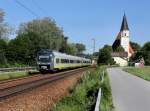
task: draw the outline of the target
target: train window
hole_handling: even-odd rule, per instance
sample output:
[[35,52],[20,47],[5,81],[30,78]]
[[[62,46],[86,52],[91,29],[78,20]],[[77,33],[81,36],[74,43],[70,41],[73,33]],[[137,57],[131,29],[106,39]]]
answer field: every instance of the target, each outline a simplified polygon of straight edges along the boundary
[[73,63],[75,61],[71,60],[70,59],[70,63]]
[[59,58],[56,58],[56,63],[59,63]]
[[67,60],[66,60],[68,64],[69,62],[68,58]]
[[61,59],[61,63],[64,63],[64,59]]
[[69,63],[69,60],[67,59],[61,59],[61,63]]

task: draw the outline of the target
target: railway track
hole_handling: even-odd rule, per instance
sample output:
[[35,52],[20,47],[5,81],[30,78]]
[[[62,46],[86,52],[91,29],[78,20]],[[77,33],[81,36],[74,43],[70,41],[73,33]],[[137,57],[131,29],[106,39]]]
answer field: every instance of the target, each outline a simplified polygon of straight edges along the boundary
[[13,80],[0,82],[0,100],[2,100],[12,96],[33,88],[38,87],[42,85],[56,81],[65,77],[73,75],[79,73],[86,71],[86,70],[90,68],[88,67],[83,67],[85,68],[74,69],[76,70],[71,70],[63,72],[60,72],[55,74],[39,75],[41,74],[32,76],[16,79]]
[[0,72],[5,72],[16,71],[20,71],[33,70],[37,68],[35,67],[14,67],[12,68],[0,68]]

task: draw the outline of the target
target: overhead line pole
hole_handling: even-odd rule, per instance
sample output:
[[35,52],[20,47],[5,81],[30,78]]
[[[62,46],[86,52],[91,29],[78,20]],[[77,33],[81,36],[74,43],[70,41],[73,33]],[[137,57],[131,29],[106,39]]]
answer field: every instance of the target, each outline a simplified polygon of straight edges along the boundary
[[95,38],[92,38],[93,44],[93,55],[95,51]]

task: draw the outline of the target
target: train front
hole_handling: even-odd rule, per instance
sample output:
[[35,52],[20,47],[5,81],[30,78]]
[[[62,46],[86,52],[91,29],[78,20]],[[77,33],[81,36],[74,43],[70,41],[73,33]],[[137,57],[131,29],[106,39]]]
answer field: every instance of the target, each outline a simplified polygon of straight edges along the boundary
[[40,72],[53,71],[53,65],[54,67],[53,59],[53,55],[52,51],[48,50],[40,50],[37,55],[37,61],[38,67]]

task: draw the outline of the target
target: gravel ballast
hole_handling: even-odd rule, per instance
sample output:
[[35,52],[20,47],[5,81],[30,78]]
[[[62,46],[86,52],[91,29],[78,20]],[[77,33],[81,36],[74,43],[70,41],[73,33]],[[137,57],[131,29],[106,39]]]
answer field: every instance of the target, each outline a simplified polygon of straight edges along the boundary
[[34,89],[30,91],[27,91],[23,93],[7,99],[5,100],[0,101],[0,111],[48,111],[50,110],[50,106],[53,106],[55,102],[62,98],[62,97],[67,95],[69,94],[68,89],[74,85],[83,73],[82,71],[80,74],[73,75],[60,80],[54,82],[49,84],[44,85],[40,87]]

